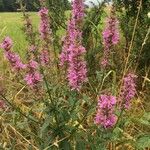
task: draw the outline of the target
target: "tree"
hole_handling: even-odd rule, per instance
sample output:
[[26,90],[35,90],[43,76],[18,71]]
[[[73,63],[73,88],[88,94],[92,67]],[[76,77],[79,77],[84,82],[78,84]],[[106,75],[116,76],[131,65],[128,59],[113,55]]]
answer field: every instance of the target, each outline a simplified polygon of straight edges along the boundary
[[25,0],[26,6],[27,11],[38,11],[39,5],[40,5],[39,0]]
[[8,11],[11,12],[16,11],[17,7],[16,2],[16,0],[3,0],[4,7],[4,11]]
[[0,0],[0,11],[3,11],[4,9],[3,0]]

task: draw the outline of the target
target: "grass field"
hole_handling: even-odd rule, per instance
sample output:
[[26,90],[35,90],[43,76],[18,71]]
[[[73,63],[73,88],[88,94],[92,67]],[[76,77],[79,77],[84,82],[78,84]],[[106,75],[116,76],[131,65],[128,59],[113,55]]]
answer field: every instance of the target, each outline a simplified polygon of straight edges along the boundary
[[[14,50],[20,53],[21,55],[22,50],[26,49],[23,47],[27,46],[27,41],[26,43],[25,35],[23,33],[22,28],[24,23],[23,20],[22,13],[0,13],[0,41],[2,41],[2,40],[5,36],[9,36],[13,39],[14,43]],[[28,14],[30,15],[30,16],[33,21],[32,22],[35,29],[36,30],[38,30],[38,26],[39,18],[37,14],[38,13],[32,12]]]

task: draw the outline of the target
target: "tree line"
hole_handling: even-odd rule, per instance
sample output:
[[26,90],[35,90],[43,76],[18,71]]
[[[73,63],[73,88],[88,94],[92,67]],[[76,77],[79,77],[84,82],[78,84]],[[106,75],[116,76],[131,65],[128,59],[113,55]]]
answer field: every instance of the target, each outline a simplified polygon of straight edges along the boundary
[[[18,2],[21,0],[0,0],[0,12],[14,12],[19,10],[20,8],[20,6]],[[38,11],[39,9],[39,0],[22,0],[22,1],[26,6],[27,11]],[[68,0],[59,0],[59,1],[59,3],[63,3],[61,4],[65,5],[66,9],[70,9],[70,2],[69,4]],[[48,0],[49,1],[52,3],[54,2],[54,3],[58,2],[58,1]]]

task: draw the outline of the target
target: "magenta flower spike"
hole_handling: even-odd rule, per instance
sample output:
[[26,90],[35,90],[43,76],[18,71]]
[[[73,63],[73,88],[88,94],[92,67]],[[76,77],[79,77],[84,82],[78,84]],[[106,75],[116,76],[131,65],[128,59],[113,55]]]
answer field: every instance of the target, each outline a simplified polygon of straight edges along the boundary
[[136,85],[135,80],[137,77],[135,74],[131,73],[130,73],[126,75],[123,80],[123,85],[121,93],[121,97],[122,103],[123,103],[125,108],[127,109],[131,106],[130,105],[132,98],[134,98],[134,97],[136,93]]
[[69,84],[72,90],[80,90],[83,84],[83,83],[87,81],[87,72],[86,63],[84,60],[84,55],[86,52],[85,48],[82,45],[82,33],[81,28],[80,26],[83,21],[84,15],[84,5],[83,0],[74,0],[72,4],[72,14],[71,18],[68,23],[67,33],[65,37],[64,36],[62,52],[60,56],[60,65],[66,65],[67,67],[67,74],[68,72],[67,78],[69,82]]
[[49,17],[48,15],[49,11],[46,7],[42,7],[40,11],[39,10],[40,22],[39,32],[41,36],[41,38],[43,41],[43,46],[42,50],[40,54],[40,57],[41,63],[43,66],[48,64],[50,61],[50,56],[49,56],[50,54],[48,48],[49,50],[49,45],[51,41],[51,31],[49,21]]
[[38,66],[39,66],[37,62],[33,60],[30,60],[30,61],[27,66],[28,70],[29,70],[24,79],[26,81],[27,85],[31,86],[29,87],[33,87],[36,86],[41,80],[42,82],[42,75],[36,70],[38,70]]
[[114,112],[115,110],[116,101],[116,97],[115,96],[107,95],[101,95],[99,98],[97,108],[97,113],[95,118],[94,121],[96,125],[99,125],[105,128],[105,129],[113,127],[116,123],[117,119],[117,117]]
[[48,37],[51,33],[49,24],[48,13],[49,12],[47,8],[44,7],[40,9],[42,10],[39,11],[40,21],[41,19],[39,30],[41,37],[41,39],[46,40],[48,39]]
[[106,19],[106,24],[102,34],[103,40],[104,49],[103,53],[103,57],[101,62],[101,66],[104,68],[107,68],[105,67],[109,66],[109,58],[112,46],[116,45],[116,43],[117,45],[120,39],[119,34],[118,23],[119,25],[119,23],[117,19],[114,15],[114,11],[112,10],[111,14],[112,12],[111,16]]
[[13,45],[12,39],[10,37],[6,37],[1,44],[1,47],[4,51],[5,58],[8,60],[11,65],[13,70],[17,70],[18,71],[22,69],[25,69],[26,67],[26,65],[22,63],[20,56],[15,53],[11,51],[11,49]]
[[43,50],[40,55],[40,59],[41,63],[43,66],[48,64],[50,59],[49,56],[49,54],[47,50]]

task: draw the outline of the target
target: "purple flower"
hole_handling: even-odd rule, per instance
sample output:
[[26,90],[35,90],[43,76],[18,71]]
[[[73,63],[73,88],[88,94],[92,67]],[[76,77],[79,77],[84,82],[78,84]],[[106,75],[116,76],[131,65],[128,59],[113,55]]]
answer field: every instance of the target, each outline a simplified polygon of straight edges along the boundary
[[103,58],[101,62],[101,66],[104,68],[106,68],[108,65],[109,64],[108,59],[105,58],[107,57]]
[[25,80],[29,86],[30,85],[32,87],[36,85],[38,84],[36,83],[40,83],[38,82],[42,81],[42,77],[40,73],[38,72],[32,72],[28,73],[25,77]]
[[49,34],[50,36],[51,32],[49,24],[48,9],[44,7],[40,9],[42,10],[39,11],[40,21],[41,19],[40,24],[39,31],[42,39],[47,41],[49,38]]
[[11,49],[13,44],[12,39],[10,37],[6,37],[3,41],[2,45],[1,43],[1,48],[2,48],[7,51]]
[[70,86],[72,90],[80,90],[81,87],[83,83],[87,81],[87,74],[86,63],[84,60],[84,55],[86,51],[84,47],[82,45],[82,33],[80,28],[80,24],[83,22],[84,12],[84,7],[83,0],[74,0],[72,4],[72,16],[68,24],[67,33],[65,37],[63,42],[64,42],[61,55],[60,56],[61,65],[67,65],[67,71],[68,75],[67,76],[69,83]]
[[102,34],[103,36],[103,42],[105,47],[109,49],[110,49],[111,46],[114,45],[118,44],[119,40],[119,35],[118,26],[118,22],[117,18],[113,17],[109,17],[111,18],[107,18],[106,26]]
[[12,46],[12,42],[11,38],[7,37],[3,40],[3,41],[1,45],[1,48],[5,49],[4,50],[4,54],[6,58],[9,62],[11,65],[13,70],[15,70],[19,71],[21,69],[25,69],[26,67],[26,65],[22,63],[22,62],[19,55],[18,55],[11,51],[11,49],[13,45]]
[[131,73],[130,73],[126,75],[123,80],[123,85],[121,93],[122,104],[123,102],[124,106],[124,107],[128,109],[130,105],[132,98],[134,98],[134,97],[136,93],[136,85],[135,80],[137,77],[135,74]]
[[36,61],[32,60],[30,60],[28,66],[28,68],[33,69],[37,69],[38,65],[38,63]]
[[107,18],[106,25],[104,30],[102,34],[103,38],[104,51],[103,58],[101,64],[102,67],[104,68],[108,66],[110,64],[108,63],[104,63],[104,61],[105,59],[105,62],[109,62],[109,58],[112,46],[116,45],[117,43],[118,45],[119,40],[119,36],[118,21],[116,17],[114,16],[114,12],[112,9],[112,11],[111,17]]
[[105,128],[109,128],[113,127],[116,123],[117,119],[117,116],[114,114],[116,102],[116,98],[115,96],[107,95],[101,95],[99,98],[97,108],[97,112],[96,116],[94,120],[95,124],[100,125]]
[[76,21],[78,24],[81,20],[81,23],[84,17],[84,1],[82,0],[74,0],[72,4],[72,9],[73,7],[72,12],[72,17],[77,20]]
[[65,37],[63,37],[63,43],[62,52],[60,56],[60,65],[62,66],[69,62],[69,52],[70,54],[69,48],[72,42],[73,43],[75,41],[76,37],[74,33],[75,31],[75,23],[74,19],[71,19],[68,24],[67,33]]
[[86,73],[87,75],[86,63],[81,57],[84,52],[85,54],[85,48],[80,45],[79,46],[71,45],[70,48],[69,62],[68,71],[68,77],[67,75],[69,82],[69,84],[73,91],[74,90],[80,90],[81,87],[83,83],[87,81],[87,78]]
[[41,63],[43,66],[48,64],[50,60],[49,53],[47,50],[43,50],[40,55],[40,56]]
[[42,17],[47,17],[48,13],[49,12],[47,8],[43,7],[45,8],[43,8],[39,11],[39,15]]
[[28,72],[25,76],[24,80],[26,81],[27,85],[32,86],[30,87],[35,87],[41,80],[42,82],[42,75],[38,72],[38,68],[39,66],[37,62],[33,60],[30,60],[27,66],[28,70]]

